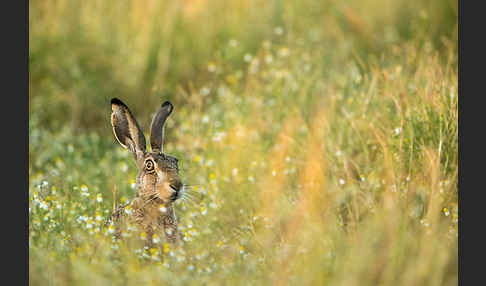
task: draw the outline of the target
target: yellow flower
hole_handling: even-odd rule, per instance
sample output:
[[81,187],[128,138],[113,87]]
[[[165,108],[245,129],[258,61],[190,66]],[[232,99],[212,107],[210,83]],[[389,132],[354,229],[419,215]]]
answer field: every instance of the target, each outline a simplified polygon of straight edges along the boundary
[[165,213],[167,210],[164,204],[160,204],[159,209],[161,212]]
[[194,160],[197,164],[201,159],[200,156],[196,156]]
[[209,179],[215,179],[215,177],[216,177],[214,173],[210,173],[209,177],[211,178]]

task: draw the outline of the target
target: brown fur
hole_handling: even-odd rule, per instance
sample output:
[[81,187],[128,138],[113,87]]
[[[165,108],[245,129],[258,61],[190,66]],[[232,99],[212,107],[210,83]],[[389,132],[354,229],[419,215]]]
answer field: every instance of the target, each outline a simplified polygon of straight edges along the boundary
[[[130,150],[134,157],[138,171],[136,178],[136,193],[134,199],[128,204],[120,205],[106,221],[105,226],[111,223],[115,224],[115,236],[120,237],[121,231],[126,228],[127,223],[137,226],[137,229],[147,234],[147,246],[152,247],[152,235],[157,233],[164,232],[167,241],[174,244],[178,243],[180,239],[177,228],[177,219],[175,215],[173,204],[180,196],[183,186],[178,175],[178,160],[174,157],[163,153],[164,124],[174,107],[167,100],[153,117],[150,137],[152,152],[146,152],[145,138],[138,124],[127,106],[117,98],[111,99],[112,109],[111,122],[115,138],[125,148]],[[166,208],[166,213],[160,210],[161,204]],[[131,207],[131,215],[125,211],[127,207]]]

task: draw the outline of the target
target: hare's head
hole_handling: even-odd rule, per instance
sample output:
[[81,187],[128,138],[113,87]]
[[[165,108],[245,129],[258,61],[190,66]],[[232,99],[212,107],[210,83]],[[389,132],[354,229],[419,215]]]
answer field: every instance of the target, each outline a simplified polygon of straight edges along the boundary
[[178,159],[163,153],[164,125],[166,120],[173,110],[173,106],[169,101],[164,102],[153,118],[151,125],[150,138],[151,152],[147,152],[145,137],[140,127],[128,107],[120,99],[114,98],[111,101],[112,114],[111,115],[111,122],[114,134],[119,143],[133,154],[138,170],[136,181],[137,195],[147,198],[159,198],[165,203],[171,203],[180,197],[180,193],[183,187],[178,174]]

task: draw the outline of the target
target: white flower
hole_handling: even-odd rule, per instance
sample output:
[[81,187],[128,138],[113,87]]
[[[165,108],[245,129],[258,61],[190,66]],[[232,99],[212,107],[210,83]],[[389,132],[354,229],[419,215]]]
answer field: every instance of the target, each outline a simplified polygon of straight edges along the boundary
[[238,45],[238,41],[234,39],[232,39],[229,41],[229,45],[232,47],[236,47]]
[[162,203],[159,208],[159,210],[163,213],[167,212],[167,209],[166,208]]
[[200,94],[204,96],[205,96],[209,95],[210,91],[211,90],[207,87],[203,87],[202,89],[201,87]]
[[235,167],[232,171],[232,175],[235,176],[237,176],[238,172],[238,169],[236,168]]
[[345,183],[345,180],[343,179],[339,179],[339,183],[342,185],[346,184]]
[[272,55],[268,55],[266,56],[265,57],[265,63],[270,64],[273,62],[273,58]]
[[45,201],[41,201],[39,206],[41,209],[48,210],[49,208],[49,204]]
[[204,115],[202,119],[202,123],[207,124],[209,121],[209,116],[208,115]]
[[278,52],[278,56],[282,57],[282,58],[286,57],[290,55],[290,51],[289,48],[285,47],[281,47],[283,48],[280,48]]
[[282,35],[284,31],[282,27],[279,26],[274,29],[275,34],[280,35]]
[[399,135],[401,133],[402,129],[401,127],[397,127],[399,128],[395,128],[395,135]]
[[208,63],[208,71],[211,72],[215,72],[216,70],[216,65],[214,63],[210,63],[209,65]]
[[245,53],[244,60],[246,62],[250,62],[252,58],[252,55],[248,53],[246,55]]
[[212,141],[218,142],[222,140],[222,138],[227,134],[224,132],[216,132],[212,138]]

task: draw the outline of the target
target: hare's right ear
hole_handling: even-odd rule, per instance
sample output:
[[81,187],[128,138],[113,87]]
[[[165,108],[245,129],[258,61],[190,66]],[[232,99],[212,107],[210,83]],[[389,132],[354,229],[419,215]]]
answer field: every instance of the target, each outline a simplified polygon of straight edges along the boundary
[[140,152],[144,153],[146,149],[146,145],[145,138],[142,131],[134,117],[126,105],[120,100],[114,97],[111,101],[112,114],[111,115],[111,122],[113,129],[114,134],[119,143],[125,148],[129,149],[134,155]]

